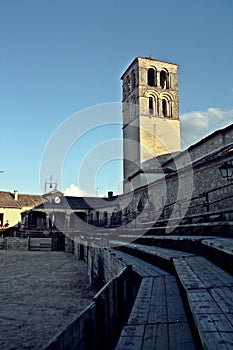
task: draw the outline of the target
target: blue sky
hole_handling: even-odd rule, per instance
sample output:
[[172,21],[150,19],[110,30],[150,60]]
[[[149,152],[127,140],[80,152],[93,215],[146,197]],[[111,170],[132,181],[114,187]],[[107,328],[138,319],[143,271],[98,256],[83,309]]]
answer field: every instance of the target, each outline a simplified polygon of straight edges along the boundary
[[[135,57],[151,55],[157,59],[179,64],[179,87],[181,126],[182,134],[186,144],[192,143],[214,130],[232,122],[233,118],[233,47],[232,43],[233,25],[233,0],[209,1],[172,0],[162,1],[149,0],[145,3],[137,0],[99,1],[57,0],[0,0],[0,105],[1,127],[0,145],[1,153],[0,170],[4,170],[4,174],[0,174],[0,189],[12,191],[17,188],[22,193],[40,193],[41,189],[39,181],[41,161],[45,147],[55,130],[71,116],[78,112],[95,105],[121,101],[121,85],[120,76]],[[80,185],[77,173],[83,158],[94,146],[109,138],[121,138],[121,125],[115,125],[111,130],[107,127],[96,132],[91,132],[80,142],[73,145],[64,162],[61,189],[64,190],[72,184],[78,185],[88,192],[95,192],[94,187],[100,187],[100,195],[111,189],[116,190],[116,184],[122,177],[121,160],[115,160],[106,164],[96,176],[96,184],[90,188],[87,182]],[[86,123],[81,118],[79,123]]]

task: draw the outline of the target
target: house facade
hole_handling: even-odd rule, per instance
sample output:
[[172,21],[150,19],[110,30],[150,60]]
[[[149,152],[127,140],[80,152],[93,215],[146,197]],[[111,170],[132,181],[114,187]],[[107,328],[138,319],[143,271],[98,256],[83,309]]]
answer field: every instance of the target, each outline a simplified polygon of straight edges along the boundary
[[44,200],[41,195],[22,194],[15,190],[14,192],[0,191],[0,228],[4,228],[16,226],[21,220],[21,215],[31,209],[41,204]]
[[53,191],[44,195],[43,194],[44,202],[37,206],[23,213],[22,214],[21,227],[25,229],[38,229],[43,230],[56,229],[61,231],[68,230],[77,230],[86,226],[86,224],[100,226],[109,226],[117,222],[117,213],[119,213],[119,200],[118,196],[113,196],[110,193],[107,198],[93,197],[82,197],[64,196],[62,192],[58,191]]

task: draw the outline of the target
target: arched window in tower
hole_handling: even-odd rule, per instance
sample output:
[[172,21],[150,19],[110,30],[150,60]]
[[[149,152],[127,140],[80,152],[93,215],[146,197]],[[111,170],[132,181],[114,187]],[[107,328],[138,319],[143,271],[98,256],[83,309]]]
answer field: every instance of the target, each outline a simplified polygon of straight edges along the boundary
[[154,108],[154,101],[153,97],[149,97],[149,114],[150,116],[154,115],[154,111],[155,113]]
[[156,73],[155,69],[151,68],[149,68],[147,73],[148,85],[150,86],[154,86],[158,85],[156,83]]
[[168,114],[167,103],[166,99],[162,99],[162,114],[164,118],[167,118]]
[[126,86],[128,95],[130,92],[130,78],[128,74],[126,81]]
[[136,97],[134,96],[132,97],[131,108],[131,118],[134,119],[136,117],[137,113],[137,112]]
[[126,88],[124,84],[123,89],[123,101],[126,97]]
[[169,79],[168,72],[167,72],[164,70],[163,69],[160,73],[160,87],[164,89],[168,89],[169,87]]
[[130,121],[130,105],[127,99],[126,102],[124,104],[124,110],[125,120],[125,124],[128,124]]
[[133,69],[131,73],[131,76],[132,88],[133,90],[136,86],[136,77],[134,69]]

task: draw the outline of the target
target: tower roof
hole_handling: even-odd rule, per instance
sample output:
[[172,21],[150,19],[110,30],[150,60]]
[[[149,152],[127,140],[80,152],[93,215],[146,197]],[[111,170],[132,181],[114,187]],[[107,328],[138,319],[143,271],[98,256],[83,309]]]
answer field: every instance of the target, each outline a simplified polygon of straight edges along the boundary
[[154,58],[150,55],[145,57],[139,57],[141,56],[136,57],[132,62],[127,68],[124,72],[121,77],[121,79],[123,79],[127,71],[131,69],[131,68],[137,61],[142,60],[149,60],[151,61],[163,63],[175,66],[179,67],[178,66],[180,65],[173,63],[160,60],[158,60]]

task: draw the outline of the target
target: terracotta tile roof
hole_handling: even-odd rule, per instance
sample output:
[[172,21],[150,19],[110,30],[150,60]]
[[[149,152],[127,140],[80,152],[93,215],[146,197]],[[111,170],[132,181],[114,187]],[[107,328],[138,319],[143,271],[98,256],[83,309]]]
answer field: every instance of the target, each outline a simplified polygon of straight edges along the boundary
[[22,194],[18,194],[18,200],[14,200],[14,193],[2,191],[0,191],[0,208],[13,208],[20,209],[23,207],[34,207],[41,204],[44,200],[41,195]]
[[19,198],[18,201],[22,207],[32,207],[37,206],[44,202],[45,201],[41,195],[37,195],[23,194],[19,194]]

